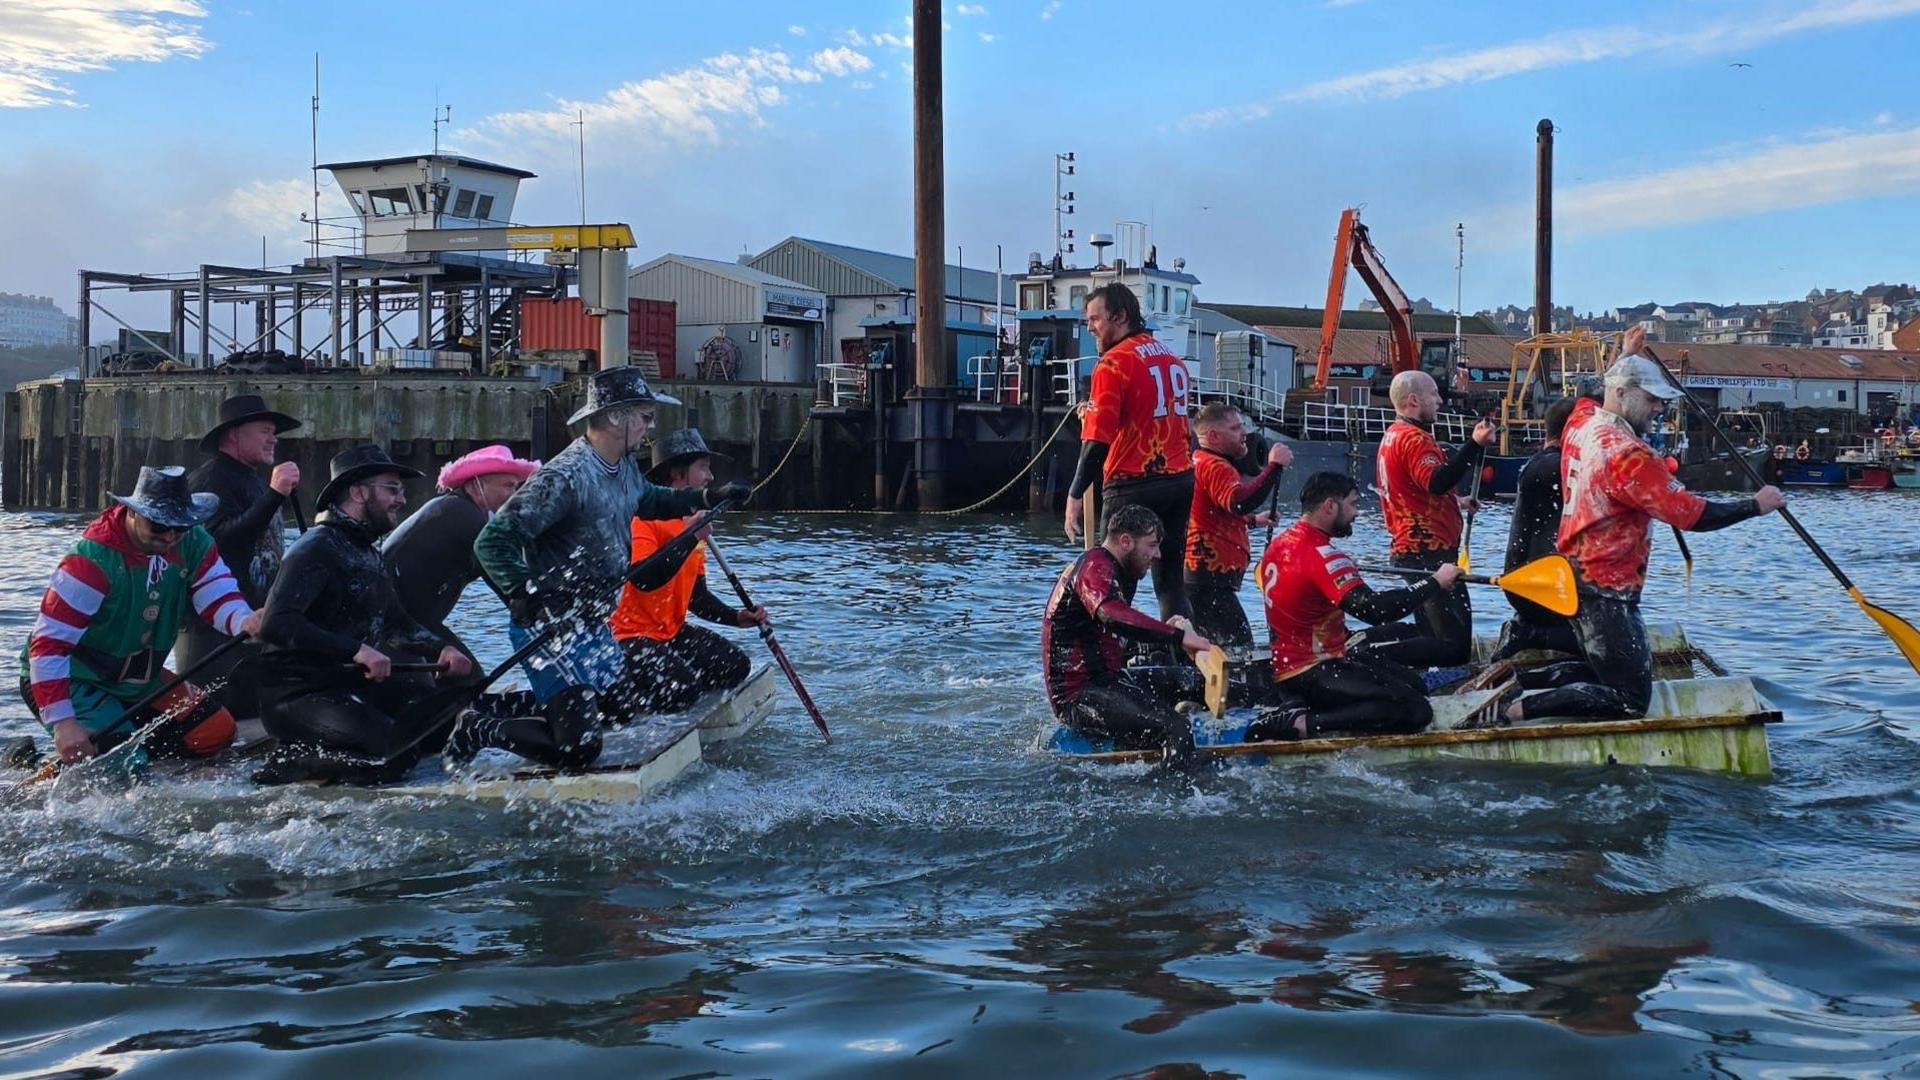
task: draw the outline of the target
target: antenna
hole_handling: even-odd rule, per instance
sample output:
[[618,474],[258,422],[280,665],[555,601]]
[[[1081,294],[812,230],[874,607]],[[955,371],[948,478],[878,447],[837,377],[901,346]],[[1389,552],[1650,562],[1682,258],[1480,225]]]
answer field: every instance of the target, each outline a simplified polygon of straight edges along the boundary
[[1454,351],[1456,365],[1460,360],[1463,347],[1462,324],[1463,273],[1464,261],[1464,223],[1456,223],[1457,252],[1456,257],[1456,303],[1454,311]]
[[573,125],[578,129],[578,174],[580,198],[580,223],[584,226],[587,222],[587,206],[584,146],[584,109],[576,109],[577,119]]
[[320,228],[319,217],[320,183],[318,175],[318,122],[320,110],[320,55],[317,51],[314,58],[314,92],[311,99],[310,122],[311,153],[312,209],[310,220],[310,240],[311,256],[317,260],[320,256]]
[[1074,251],[1073,230],[1063,226],[1063,217],[1074,214],[1075,192],[1063,189],[1064,178],[1075,174],[1075,154],[1071,152],[1056,153],[1055,202],[1054,214],[1055,218],[1056,264],[1066,254]]
[[451,105],[441,106],[437,101],[437,89],[433,123],[433,155],[438,156],[440,152],[440,145],[439,136],[441,125],[451,123]]

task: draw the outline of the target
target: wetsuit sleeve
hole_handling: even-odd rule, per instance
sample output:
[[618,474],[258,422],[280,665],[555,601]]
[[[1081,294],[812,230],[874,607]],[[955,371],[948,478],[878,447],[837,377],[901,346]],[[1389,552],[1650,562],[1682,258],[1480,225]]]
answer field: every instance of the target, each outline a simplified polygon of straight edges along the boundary
[[1184,633],[1178,628],[1147,615],[1135,608],[1124,598],[1110,560],[1096,559],[1083,569],[1076,583],[1077,597],[1088,612],[1105,629],[1119,636],[1144,642],[1178,644],[1184,640]]
[[1503,570],[1510,571],[1527,562],[1537,553],[1543,554],[1552,552],[1559,519],[1560,501],[1556,494],[1559,481],[1558,455],[1543,451],[1532,456],[1522,468],[1516,486],[1516,495]]
[[[1471,470],[1479,465],[1484,455],[1484,447],[1470,438],[1466,443],[1455,449],[1442,466],[1432,471],[1423,482],[1429,494],[1440,495],[1456,489],[1460,482],[1469,476]],[[1415,467],[1416,478],[1421,470],[1417,461]]]
[[1283,468],[1269,462],[1263,466],[1260,472],[1235,484],[1232,489],[1229,507],[1236,513],[1244,515],[1258,512],[1267,501],[1270,493],[1280,480]]
[[1431,577],[1408,587],[1376,592],[1362,581],[1350,589],[1339,605],[1343,611],[1371,625],[1393,622],[1403,618],[1415,611],[1438,591],[1438,586]]
[[1748,499],[1732,502],[1708,501],[1696,522],[1691,526],[1690,531],[1703,532],[1714,531],[1760,516],[1760,509],[1756,499]]
[[674,489],[648,482],[643,480],[643,489],[632,516],[644,520],[668,520],[684,517],[706,508],[703,490],[698,488]]
[[406,648],[433,656],[452,643],[418,621],[407,610],[396,594],[395,600],[388,610],[386,617],[387,634],[380,646]]
[[1088,439],[1083,435],[1081,452],[1073,479],[1069,488],[1069,495],[1076,498],[1084,496],[1085,492],[1099,480],[1104,470],[1104,464],[1110,450],[1110,443]]
[[484,575],[501,596],[514,596],[524,587],[530,576],[530,572],[525,552],[532,539],[516,519],[502,513],[494,516],[481,530],[473,545],[473,553]]
[[28,672],[32,702],[41,722],[49,727],[76,717],[71,698],[71,660],[73,651],[91,625],[111,586],[103,568],[79,555],[67,555],[59,565],[43,597],[27,650]]
[[706,621],[725,626],[738,626],[740,612],[723,601],[713,594],[704,579],[696,582],[689,603],[689,611]]
[[268,486],[264,494],[236,514],[227,512],[238,503],[228,493],[220,493],[220,506],[214,518],[208,522],[207,527],[222,552],[253,551],[276,520],[276,514],[286,498]]
[[262,640],[282,648],[350,661],[363,643],[348,636],[325,630],[308,618],[307,613],[331,582],[346,575],[339,568],[303,549],[304,544],[289,555],[269,592],[262,627]]
[[1693,529],[1708,505],[1705,499],[1686,490],[1666,469],[1663,463],[1645,445],[1635,444],[1618,453],[1606,462],[1600,478],[1606,493],[1618,501],[1631,506],[1662,522],[1686,530]]

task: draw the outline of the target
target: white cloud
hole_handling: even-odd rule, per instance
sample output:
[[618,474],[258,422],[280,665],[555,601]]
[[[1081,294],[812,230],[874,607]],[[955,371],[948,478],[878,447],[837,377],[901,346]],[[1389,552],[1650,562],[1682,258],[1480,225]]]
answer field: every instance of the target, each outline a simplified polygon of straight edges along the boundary
[[1053,19],[1063,5],[1063,0],[1047,0],[1039,13],[1039,18],[1044,21]]
[[829,76],[842,77],[872,69],[873,63],[869,57],[849,47],[842,46],[823,50],[810,55],[809,60],[815,69]]
[[[1581,236],[1684,225],[1718,219],[1735,218],[1876,197],[1908,195],[1920,181],[1920,126],[1894,131],[1852,132],[1771,143],[1750,152],[1624,178],[1563,187],[1555,196],[1556,229],[1564,236]],[[1531,235],[1531,200],[1494,214],[1498,235],[1516,243]]]
[[[1847,27],[1920,13],[1920,0],[1817,0],[1800,11],[1784,13],[1776,8],[1676,30],[1623,26],[1569,30],[1549,36],[1406,62],[1329,79],[1280,95],[1277,101],[1293,103],[1333,100],[1378,100],[1574,65],[1607,61],[1630,61],[1660,56],[1684,57],[1723,54],[1799,37],[1808,33]],[[1204,128],[1235,120],[1256,119],[1271,114],[1271,104],[1208,109],[1188,116],[1179,124],[1183,129]]]
[[790,35],[797,36],[805,36],[808,32],[806,27],[796,24],[792,24],[787,27],[787,31]]
[[76,104],[75,93],[62,77],[83,72],[107,70],[122,62],[159,62],[178,57],[196,58],[211,48],[196,24],[182,20],[204,18],[207,10],[194,0],[0,0],[0,108],[30,108]]
[[981,42],[990,44],[997,40],[997,35],[989,32],[978,32],[978,37]]
[[590,137],[646,148],[718,143],[726,124],[765,125],[764,110],[786,103],[788,87],[821,83],[827,77],[840,78],[872,68],[872,60],[851,46],[821,50],[800,63],[784,51],[757,48],[710,57],[688,67],[619,85],[595,101],[555,100],[550,107],[493,114],[459,136],[490,146],[506,146],[525,141],[568,142],[577,111],[584,114]]
[[955,14],[965,17],[984,17],[989,13],[984,5],[960,3],[954,9]]
[[[863,79],[854,81],[850,84],[851,88],[857,91],[869,91],[875,88],[875,83]],[[886,78],[886,73],[882,72],[879,77]]]
[[1885,126],[1891,124],[1895,121],[1895,117],[1893,113],[1889,111],[1882,111],[1874,116],[1873,123],[1878,126]]
[[221,208],[233,222],[244,227],[248,234],[265,236],[280,246],[304,243],[309,236],[308,227],[300,221],[300,215],[313,210],[313,189],[309,179],[288,179],[284,180],[257,180],[228,192]]

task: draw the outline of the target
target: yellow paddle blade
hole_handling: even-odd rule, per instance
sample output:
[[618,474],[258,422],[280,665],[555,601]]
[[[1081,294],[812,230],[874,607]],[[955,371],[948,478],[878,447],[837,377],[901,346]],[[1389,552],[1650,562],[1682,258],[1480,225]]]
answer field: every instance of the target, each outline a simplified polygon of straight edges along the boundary
[[1227,682],[1227,657],[1225,651],[1217,647],[1196,654],[1194,658],[1196,665],[1205,678],[1205,704],[1216,718],[1224,717],[1226,710]]
[[1492,583],[1509,593],[1534,603],[1557,615],[1572,617],[1579,609],[1574,571],[1569,561],[1563,556],[1555,554],[1543,557],[1493,579]]
[[1460,568],[1463,574],[1470,574],[1472,571],[1470,552],[1463,549],[1460,554],[1457,561]]
[[1893,641],[1916,672],[1920,672],[1920,630],[1894,614],[1867,601],[1856,586],[1848,589],[1849,594],[1869,617],[1878,624]]

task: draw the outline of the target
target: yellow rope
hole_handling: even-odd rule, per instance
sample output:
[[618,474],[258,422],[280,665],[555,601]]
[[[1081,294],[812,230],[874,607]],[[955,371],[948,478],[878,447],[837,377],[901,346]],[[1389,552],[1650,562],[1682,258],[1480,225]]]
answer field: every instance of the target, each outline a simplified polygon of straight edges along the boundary
[[[1075,412],[1070,409],[1036,453],[1000,487],[989,495],[965,507],[949,510],[918,512],[926,516],[954,516],[976,512],[992,503],[1010,490],[1044,457]],[[916,512],[887,509],[871,509],[849,508],[845,509],[793,509],[773,511],[782,514],[849,514],[890,515]],[[794,444],[773,472],[754,489],[756,493],[769,482],[792,455],[801,438],[797,435]],[[812,419],[810,415],[801,430],[803,435]]]
[[792,457],[809,429],[813,418],[810,411],[803,421],[803,423],[782,459],[766,477],[753,487],[752,492],[756,495],[771,482],[781,471]]

